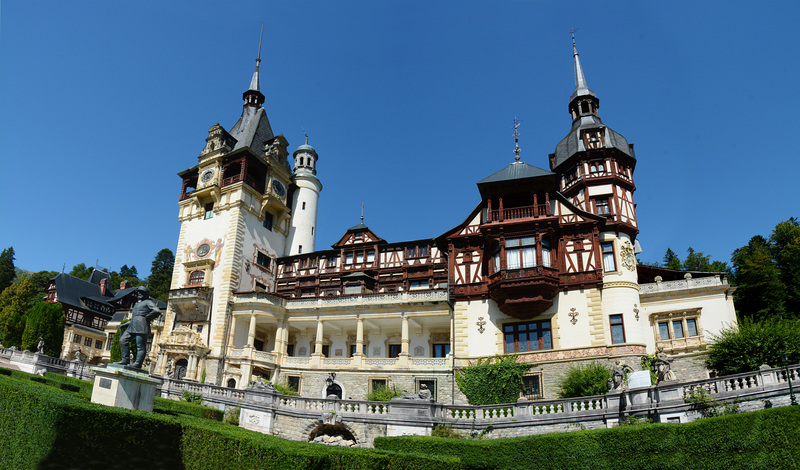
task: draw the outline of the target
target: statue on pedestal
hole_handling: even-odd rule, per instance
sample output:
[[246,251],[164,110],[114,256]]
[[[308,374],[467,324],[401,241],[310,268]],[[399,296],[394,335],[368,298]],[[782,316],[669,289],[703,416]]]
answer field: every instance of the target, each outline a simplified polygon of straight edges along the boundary
[[[120,328],[125,330],[122,334],[119,341],[122,359],[114,365],[124,366],[125,368],[140,371],[145,358],[147,339],[150,334],[150,323],[161,315],[161,311],[157,306],[155,301],[150,298],[150,291],[146,288],[141,286],[136,288],[137,302],[132,309],[131,320],[127,323],[120,326]],[[137,355],[132,365],[130,362],[130,342],[134,340],[137,348]]]

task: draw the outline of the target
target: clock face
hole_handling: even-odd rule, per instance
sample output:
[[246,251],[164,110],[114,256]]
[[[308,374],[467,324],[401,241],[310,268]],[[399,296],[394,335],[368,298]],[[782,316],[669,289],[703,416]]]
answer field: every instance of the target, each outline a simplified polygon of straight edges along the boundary
[[206,243],[200,245],[197,249],[197,255],[198,257],[202,257],[206,256],[209,252],[210,250],[210,246]]
[[285,188],[282,183],[277,180],[278,179],[273,179],[272,181],[272,185],[275,192],[277,194],[282,197],[285,193]]
[[213,169],[209,169],[205,171],[204,171],[201,176],[201,181],[205,183],[211,180],[214,174],[214,170]]

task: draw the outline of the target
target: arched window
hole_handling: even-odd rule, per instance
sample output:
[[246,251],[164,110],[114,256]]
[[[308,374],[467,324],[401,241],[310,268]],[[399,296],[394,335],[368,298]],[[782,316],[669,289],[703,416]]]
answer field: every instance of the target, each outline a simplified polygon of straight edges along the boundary
[[227,387],[230,388],[236,388],[236,383],[235,379],[232,378],[227,381]]
[[198,285],[196,286],[202,285],[204,280],[205,272],[201,270],[193,271],[190,275],[189,281],[189,285]]

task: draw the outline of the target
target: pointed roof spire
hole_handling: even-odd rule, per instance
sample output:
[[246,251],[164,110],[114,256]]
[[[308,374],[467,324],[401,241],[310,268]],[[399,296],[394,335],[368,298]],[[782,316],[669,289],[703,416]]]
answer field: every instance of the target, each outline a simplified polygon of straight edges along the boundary
[[260,81],[259,68],[261,60],[260,58],[263,35],[263,22],[260,35],[258,53],[256,61],[256,65],[254,73],[251,82],[249,90],[254,91],[260,91]]
[[265,99],[264,95],[260,91],[260,77],[259,68],[261,60],[260,58],[263,33],[263,22],[260,35],[258,55],[256,61],[256,66],[251,81],[249,89],[242,95],[245,102],[244,107],[251,107],[260,108],[263,103],[264,103]]
[[572,100],[579,96],[591,96],[596,97],[595,93],[588,88],[580,62],[579,55],[577,51],[574,33],[572,29],[573,52],[575,75],[575,91],[571,97]]
[[518,131],[519,126],[520,126],[522,121],[518,121],[515,115],[514,121],[514,125],[512,128],[514,131],[513,135],[515,139],[515,151],[514,149],[515,157],[515,162],[518,163],[520,162],[520,154],[521,150],[518,143],[518,138],[520,134]]

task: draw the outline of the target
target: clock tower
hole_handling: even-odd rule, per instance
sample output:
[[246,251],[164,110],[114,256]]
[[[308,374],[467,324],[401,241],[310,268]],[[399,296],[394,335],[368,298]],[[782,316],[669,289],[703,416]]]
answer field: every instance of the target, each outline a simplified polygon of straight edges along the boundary
[[[199,349],[189,356],[184,365],[187,377],[199,377],[201,367],[206,369],[210,380],[214,380],[224,359],[225,337],[230,327],[226,319],[233,292],[275,291],[275,258],[286,255],[291,221],[289,188],[293,187],[293,175],[288,163],[287,140],[281,135],[274,135],[263,104],[266,99],[260,90],[260,46],[259,55],[249,88],[243,94],[244,103],[241,117],[228,132],[219,123],[212,126],[196,165],[178,174],[183,180],[179,203],[180,232],[164,331],[180,330],[195,337],[191,342]],[[184,352],[169,350],[172,346],[165,344],[170,357],[180,357]]]

